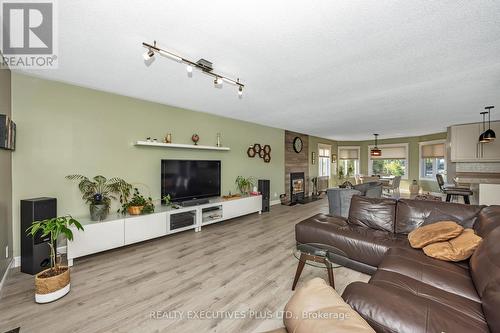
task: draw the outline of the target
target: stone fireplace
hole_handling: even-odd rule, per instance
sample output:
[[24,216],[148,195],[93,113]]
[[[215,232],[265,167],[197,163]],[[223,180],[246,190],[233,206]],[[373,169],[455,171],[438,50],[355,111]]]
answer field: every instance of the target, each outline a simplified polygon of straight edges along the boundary
[[305,177],[303,172],[293,172],[295,173],[290,173],[290,203],[296,203],[304,199],[305,195]]

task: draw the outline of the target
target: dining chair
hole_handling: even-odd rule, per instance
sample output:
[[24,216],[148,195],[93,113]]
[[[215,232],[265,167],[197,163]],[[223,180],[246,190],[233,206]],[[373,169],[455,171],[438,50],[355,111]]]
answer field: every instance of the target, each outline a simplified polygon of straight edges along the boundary
[[389,184],[383,186],[383,189],[386,190],[388,195],[391,195],[391,191],[392,193],[392,197],[399,198],[400,196],[400,186],[401,176],[395,176],[389,183]]

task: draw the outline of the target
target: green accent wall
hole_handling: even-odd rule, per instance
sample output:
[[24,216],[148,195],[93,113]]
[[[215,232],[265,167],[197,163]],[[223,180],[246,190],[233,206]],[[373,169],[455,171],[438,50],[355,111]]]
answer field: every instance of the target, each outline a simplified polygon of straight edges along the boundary
[[[239,175],[271,179],[271,200],[279,200],[279,194],[284,193],[284,130],[182,109],[57,82],[44,80],[19,74],[12,74],[13,116],[17,124],[17,148],[13,156],[13,218],[14,256],[20,255],[19,242],[19,203],[21,199],[43,196],[52,196],[58,198],[58,215],[69,214],[76,216],[88,215],[88,208],[83,202],[75,183],[64,179],[67,174],[80,173],[92,177],[99,174],[109,177],[121,177],[138,186],[154,198],[160,198],[160,159],[210,159],[222,161],[222,193],[237,192],[233,181]],[[137,147],[132,144],[147,137],[157,138],[160,142],[169,131],[173,137],[173,142],[191,144],[191,135],[196,132],[200,137],[199,145],[216,145],[216,133],[222,133],[222,144],[231,148],[229,152],[195,150],[187,149],[170,149],[158,147]],[[247,158],[246,150],[253,143],[268,144],[272,146],[271,163],[265,163],[259,158]]]
[[[409,157],[408,166],[408,180],[402,180],[400,189],[408,190],[411,182],[414,179],[418,181],[423,191],[428,192],[440,192],[437,183],[438,182],[426,180],[419,180],[419,143],[423,142],[443,139],[447,139],[447,133],[445,132],[427,135],[411,137],[384,139],[378,139],[379,145],[387,144],[408,143],[409,148],[408,159]],[[374,141],[372,139],[367,141],[341,141],[337,142],[338,146],[360,146],[360,170],[361,174],[371,174],[368,170],[368,146],[373,145]]]

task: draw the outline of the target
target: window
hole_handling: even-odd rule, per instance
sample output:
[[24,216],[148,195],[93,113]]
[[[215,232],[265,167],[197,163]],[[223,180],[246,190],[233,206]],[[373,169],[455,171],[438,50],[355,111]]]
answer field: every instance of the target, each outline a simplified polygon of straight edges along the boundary
[[390,176],[400,176],[404,179],[408,179],[408,144],[397,144],[381,145],[377,146],[382,150],[382,155],[377,157],[371,156],[370,151],[374,146],[368,146],[369,162],[369,171],[371,175]]
[[318,147],[318,159],[319,171],[318,175],[321,177],[325,176],[330,177],[331,155],[331,146],[327,145],[319,144]]
[[359,174],[359,166],[360,146],[344,146],[338,148],[338,157],[339,161],[338,170],[338,175],[341,176],[352,177],[357,174]]
[[446,158],[445,160],[446,150],[444,140],[438,140],[440,141],[424,142],[420,143],[420,178],[423,179],[436,180],[436,174],[446,174]]

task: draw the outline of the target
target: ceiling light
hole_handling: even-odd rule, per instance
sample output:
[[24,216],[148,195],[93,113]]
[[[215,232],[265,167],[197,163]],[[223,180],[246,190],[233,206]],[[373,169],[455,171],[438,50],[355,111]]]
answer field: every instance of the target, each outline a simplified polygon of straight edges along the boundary
[[487,110],[488,110],[488,130],[487,130],[483,133],[484,139],[485,140],[487,140],[487,142],[491,142],[495,140],[496,136],[495,132],[491,129],[491,116],[490,118],[491,110],[495,107],[493,106],[488,106],[484,108]]
[[479,142],[482,143],[487,143],[490,141],[484,138],[485,130],[485,114],[489,113],[484,111],[479,113],[483,116],[483,123],[482,121],[483,128],[481,133],[479,137]]
[[[233,85],[238,85],[238,94],[241,98],[244,84],[240,83],[239,79],[235,80],[216,73],[213,71],[212,62],[202,59],[198,60],[198,62],[194,62],[158,47],[155,40],[153,45],[143,42],[142,44],[148,51],[144,55],[144,59],[147,60],[154,59],[153,56],[157,53],[168,58],[187,65],[186,70],[189,78],[192,76],[193,70],[195,68],[208,75],[215,77],[214,82],[215,87],[222,88],[223,81]],[[145,64],[150,65],[152,61],[150,61]]]
[[215,87],[219,87],[218,88],[222,87],[222,82],[223,84],[222,78],[218,77],[217,76],[215,80],[214,78],[214,83]]
[[153,50],[149,49],[148,50],[148,51],[143,54],[144,61],[145,59],[146,61],[151,59],[154,55],[155,54]]
[[373,134],[375,137],[375,147],[370,151],[370,155],[376,157],[382,156],[382,152],[381,149],[378,148],[378,135],[380,134]]

